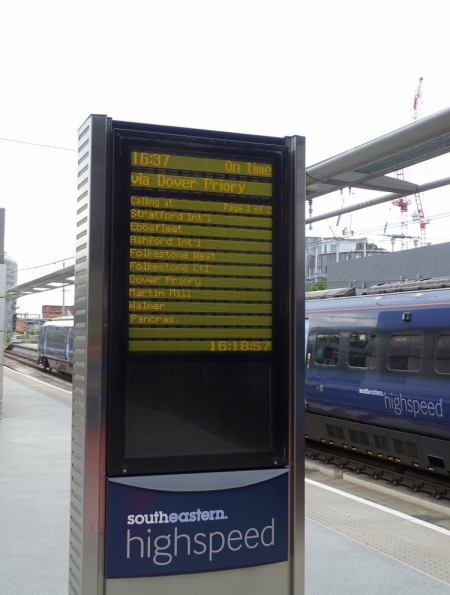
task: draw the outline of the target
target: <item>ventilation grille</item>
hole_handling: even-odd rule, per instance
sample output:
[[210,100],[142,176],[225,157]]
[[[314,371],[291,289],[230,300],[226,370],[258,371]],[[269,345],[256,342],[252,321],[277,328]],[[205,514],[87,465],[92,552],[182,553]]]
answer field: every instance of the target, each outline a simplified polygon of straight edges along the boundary
[[416,444],[412,442],[408,441],[404,441],[399,439],[394,438],[393,441],[396,454],[410,457],[411,458],[418,459],[419,457],[418,449]]
[[72,403],[72,439],[70,525],[69,595],[82,595],[84,491],[85,459],[86,397],[87,347],[86,325],[87,321],[88,257],[90,180],[91,152],[91,122],[89,119],[79,132],[78,161],[77,224],[76,235],[74,321]]
[[344,431],[342,427],[330,424],[326,424],[327,434],[329,438],[334,439],[338,439],[344,441],[345,439],[345,435]]
[[69,590],[69,595],[101,595],[103,566],[102,562],[105,506],[105,400],[105,373],[107,356],[104,352],[104,323],[107,318],[105,292],[107,285],[105,279],[106,261],[105,257],[106,181],[109,177],[107,156],[108,128],[111,124],[105,116],[91,116],[79,130],[77,214],[74,295],[73,374],[72,391],[72,431]]
[[375,445],[378,450],[382,450],[386,452],[389,452],[387,437],[382,435],[375,434],[373,435],[374,437]]
[[349,429],[349,431],[350,441],[355,444],[357,444],[368,447],[370,446],[368,434],[366,432],[362,431],[358,431],[351,429]]

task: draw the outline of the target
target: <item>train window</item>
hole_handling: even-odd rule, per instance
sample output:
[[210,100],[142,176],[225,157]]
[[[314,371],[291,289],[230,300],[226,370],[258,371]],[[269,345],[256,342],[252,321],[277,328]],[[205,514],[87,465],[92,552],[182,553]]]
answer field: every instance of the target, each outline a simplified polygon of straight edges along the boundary
[[73,328],[69,328],[68,332],[67,349],[67,356],[66,354],[68,360],[72,361],[73,357]]
[[335,334],[317,334],[314,356],[314,360],[316,364],[325,365],[337,365],[338,361],[339,349],[340,336]]
[[51,347],[59,349],[64,347],[65,343],[65,334],[64,332],[57,329],[55,330],[51,330],[53,331],[48,335],[48,343]]
[[435,369],[437,373],[446,374],[450,374],[450,335],[442,335],[438,337],[437,342]]
[[367,368],[373,369],[375,366],[377,351],[377,337],[378,336],[364,333],[354,333],[350,335],[349,343],[348,364],[349,367]]
[[389,341],[389,348],[388,361],[387,365],[390,370],[407,371],[418,371],[422,365],[423,347],[423,337],[420,335],[392,335]]

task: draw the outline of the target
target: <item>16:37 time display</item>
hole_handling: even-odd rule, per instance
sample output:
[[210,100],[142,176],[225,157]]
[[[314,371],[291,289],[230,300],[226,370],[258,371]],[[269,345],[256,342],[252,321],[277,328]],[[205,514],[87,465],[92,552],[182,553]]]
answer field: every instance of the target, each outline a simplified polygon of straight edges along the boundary
[[257,351],[272,351],[272,341],[265,341],[227,340],[229,341],[224,340],[222,341],[210,341],[210,351],[232,351],[236,352]]

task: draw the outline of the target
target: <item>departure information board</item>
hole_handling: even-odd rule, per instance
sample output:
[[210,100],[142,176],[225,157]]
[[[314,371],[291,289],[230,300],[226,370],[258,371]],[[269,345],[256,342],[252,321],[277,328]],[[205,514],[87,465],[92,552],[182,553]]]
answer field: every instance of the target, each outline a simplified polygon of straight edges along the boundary
[[[130,151],[130,203],[129,350],[134,351],[272,351],[272,164],[228,159],[218,159],[140,151]],[[164,196],[164,190],[176,191],[176,197]],[[241,202],[246,197],[258,198],[257,202]],[[226,199],[210,200],[218,194],[226,195]],[[209,174],[224,174],[230,177],[215,178]],[[143,189],[152,191],[141,195]]]
[[114,157],[111,245],[111,361],[116,362],[110,372],[111,401],[110,416],[110,473],[118,475],[219,468],[232,469],[282,465],[285,459],[288,380],[291,274],[292,203],[287,189],[288,149],[283,139],[274,139],[274,144],[263,137],[195,137],[116,129],[114,133],[113,151]]
[[[191,156],[132,151],[130,157],[131,172],[129,272],[129,350],[134,351],[272,351],[272,167],[270,163],[203,158]],[[223,174],[230,172],[239,179],[218,179],[204,176],[213,172]],[[230,194],[230,199],[208,200],[211,194]],[[166,197],[160,192],[165,189],[176,190],[176,197]],[[255,198],[257,202],[237,202],[236,197]],[[139,194],[142,189],[151,189],[151,193]],[[171,173],[157,173],[163,169]],[[192,192],[201,193],[199,199]]]

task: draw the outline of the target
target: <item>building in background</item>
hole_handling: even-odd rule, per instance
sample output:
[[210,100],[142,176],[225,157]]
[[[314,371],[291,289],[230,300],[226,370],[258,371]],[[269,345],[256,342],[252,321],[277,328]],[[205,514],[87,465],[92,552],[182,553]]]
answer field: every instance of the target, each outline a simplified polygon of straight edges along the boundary
[[[5,257],[6,273],[6,288],[7,290],[17,285],[17,276],[18,266],[16,262],[10,257],[5,252],[4,259]],[[5,329],[7,332],[13,330],[13,318],[16,312],[17,308],[17,300],[6,300],[5,315]]]
[[327,274],[327,286],[331,289],[350,287],[362,290],[371,286],[389,282],[424,279],[450,276],[450,243],[444,243],[375,255],[366,261],[359,260],[339,261],[328,265]]
[[38,315],[32,315],[17,313],[15,321],[15,325],[13,330],[18,333],[39,333],[41,326],[45,321]]
[[322,240],[322,238],[318,237],[305,237],[305,278],[306,284],[316,282],[318,278],[320,278],[319,270],[318,257]]
[[368,242],[367,238],[341,237],[332,236],[327,238],[313,237],[306,237],[305,250],[305,279],[306,283],[314,283],[320,278],[327,277],[328,270],[328,266],[337,262],[344,262],[363,258],[377,254],[383,254],[387,251],[382,248],[378,248],[376,244]]
[[[72,306],[50,305],[42,305],[42,319],[48,320],[56,318],[63,316],[74,316],[74,307]],[[64,307],[64,313],[62,312]]]
[[28,325],[26,320],[21,318],[19,314],[15,320],[13,331],[17,332],[18,333],[26,333],[28,329]]

